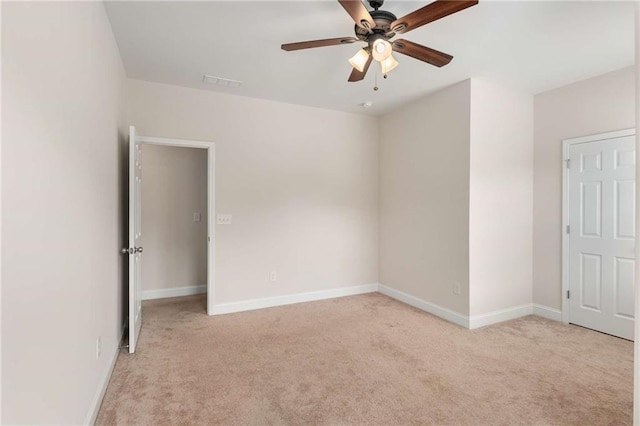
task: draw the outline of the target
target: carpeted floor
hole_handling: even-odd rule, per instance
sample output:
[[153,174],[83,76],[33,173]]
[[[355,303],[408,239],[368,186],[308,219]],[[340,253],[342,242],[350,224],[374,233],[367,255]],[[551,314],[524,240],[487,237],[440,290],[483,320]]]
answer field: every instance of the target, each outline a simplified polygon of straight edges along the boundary
[[632,423],[633,343],[604,334],[531,316],[473,331],[469,331],[376,293],[213,317],[205,316],[205,297],[197,296],[153,301],[144,303],[144,323],[136,355],[120,354],[98,418],[97,425],[191,424],[260,425],[266,424],[379,425],[434,424],[442,425],[553,424],[595,425]]

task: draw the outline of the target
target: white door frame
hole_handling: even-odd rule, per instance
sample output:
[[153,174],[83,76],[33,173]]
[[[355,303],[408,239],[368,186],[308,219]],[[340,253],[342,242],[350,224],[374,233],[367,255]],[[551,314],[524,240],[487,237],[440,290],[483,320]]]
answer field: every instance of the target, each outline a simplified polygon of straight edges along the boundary
[[137,139],[140,143],[166,146],[207,149],[207,167],[208,180],[207,191],[207,230],[208,234],[207,265],[207,314],[212,316],[215,299],[215,143],[213,142],[151,137],[138,136]]
[[635,136],[635,128],[622,130],[563,140],[563,151],[562,198],[562,297],[562,323],[569,323],[569,301],[566,294],[569,290],[569,271],[570,247],[569,243],[570,239],[567,231],[569,224],[569,191],[570,177],[568,165],[568,161],[570,157],[570,148],[573,145],[630,136]]

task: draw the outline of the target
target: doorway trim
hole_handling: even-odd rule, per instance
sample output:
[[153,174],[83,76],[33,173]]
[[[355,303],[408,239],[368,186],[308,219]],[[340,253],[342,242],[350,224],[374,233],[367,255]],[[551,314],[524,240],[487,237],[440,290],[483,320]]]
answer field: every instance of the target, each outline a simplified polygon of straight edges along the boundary
[[635,128],[621,130],[562,140],[562,171],[562,229],[561,227],[562,238],[562,323],[569,323],[569,300],[566,295],[569,290],[569,263],[570,255],[569,235],[567,232],[569,225],[569,190],[570,180],[569,167],[570,149],[572,145],[619,138],[622,137],[635,136]]
[[207,149],[207,155],[207,236],[208,240],[207,249],[207,314],[212,316],[215,299],[215,142],[188,140],[179,139],[138,136],[137,138],[140,143],[146,144],[179,147]]

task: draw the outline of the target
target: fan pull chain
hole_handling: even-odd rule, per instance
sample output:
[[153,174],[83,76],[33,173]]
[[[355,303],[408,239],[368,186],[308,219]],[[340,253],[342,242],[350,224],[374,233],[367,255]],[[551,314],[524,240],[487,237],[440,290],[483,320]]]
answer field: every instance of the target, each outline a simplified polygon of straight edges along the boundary
[[379,90],[378,83],[378,69],[379,68],[375,67],[375,84],[373,89],[374,91],[378,91]]

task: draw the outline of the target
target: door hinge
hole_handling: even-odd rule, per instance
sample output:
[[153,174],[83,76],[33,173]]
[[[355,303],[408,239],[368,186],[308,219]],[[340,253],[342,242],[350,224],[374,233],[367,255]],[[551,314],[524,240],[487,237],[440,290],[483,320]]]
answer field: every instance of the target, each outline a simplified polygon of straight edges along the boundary
[[570,162],[571,160],[569,159],[567,159],[565,160],[566,164],[566,168],[569,169],[570,169]]
[[570,225],[567,225],[566,228],[566,233],[569,234],[570,234]]
[[570,299],[570,290],[567,290],[567,299]]

